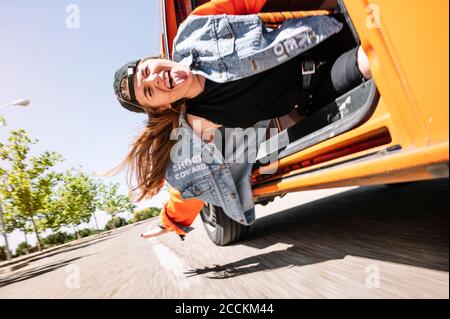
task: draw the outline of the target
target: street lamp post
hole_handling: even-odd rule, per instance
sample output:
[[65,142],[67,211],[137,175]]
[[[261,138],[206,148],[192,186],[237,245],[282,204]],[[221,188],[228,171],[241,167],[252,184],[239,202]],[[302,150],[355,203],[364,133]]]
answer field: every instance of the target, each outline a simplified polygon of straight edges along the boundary
[[[6,230],[6,226],[4,220],[3,212],[3,208],[0,200],[0,221],[1,231],[3,235],[5,243],[6,251],[6,257],[9,262],[12,258],[10,248],[9,250],[9,245]],[[16,100],[6,104],[0,106],[0,110],[2,110],[10,106],[18,106],[25,107],[29,105],[31,101],[24,99],[19,99],[21,100]]]
[[30,103],[30,101],[25,99],[19,99],[6,104],[0,106],[0,110],[2,110],[6,108],[6,107],[13,106],[18,106],[25,107],[29,105]]

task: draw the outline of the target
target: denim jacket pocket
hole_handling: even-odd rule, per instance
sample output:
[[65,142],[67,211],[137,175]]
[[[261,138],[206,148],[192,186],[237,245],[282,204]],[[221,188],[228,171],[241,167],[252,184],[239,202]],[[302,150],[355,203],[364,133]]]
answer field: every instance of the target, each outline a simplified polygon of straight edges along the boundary
[[207,179],[201,179],[194,182],[190,185],[181,190],[180,191],[182,197],[186,199],[200,196],[206,192],[210,191],[213,187],[210,180],[206,178]]
[[225,57],[234,53],[235,49],[235,40],[236,38],[227,16],[223,16],[222,18],[216,20],[216,31],[218,54],[221,58]]

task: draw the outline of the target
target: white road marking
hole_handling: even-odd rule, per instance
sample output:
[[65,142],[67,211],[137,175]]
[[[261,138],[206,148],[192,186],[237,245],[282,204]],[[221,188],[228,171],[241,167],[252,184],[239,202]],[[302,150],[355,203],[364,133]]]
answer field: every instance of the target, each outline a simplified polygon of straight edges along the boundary
[[161,266],[170,274],[171,274],[170,278],[176,286],[182,289],[186,289],[190,287],[194,284],[198,284],[198,280],[196,276],[187,278],[186,272],[192,269],[169,248],[162,243],[156,238],[150,238],[146,240],[151,243],[152,251],[157,257]]

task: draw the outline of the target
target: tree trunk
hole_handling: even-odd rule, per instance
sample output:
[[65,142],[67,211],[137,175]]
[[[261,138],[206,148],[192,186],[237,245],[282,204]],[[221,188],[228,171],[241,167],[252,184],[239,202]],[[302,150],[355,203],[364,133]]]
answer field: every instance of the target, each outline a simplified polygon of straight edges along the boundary
[[29,244],[27,238],[27,234],[26,230],[23,230],[25,242],[26,244],[26,253],[28,256],[29,252]]
[[98,234],[100,231],[96,217],[95,211],[93,214],[94,219],[97,232]]
[[33,223],[33,228],[34,228],[37,239],[37,241],[38,251],[42,251],[42,245],[38,230],[35,222],[34,217],[31,217],[32,225]]
[[115,225],[115,217],[112,213],[112,229],[114,230],[116,228]]
[[77,240],[80,240],[80,236],[78,231],[75,225],[72,225],[74,233],[76,236]]
[[9,248],[9,244],[6,230],[6,226],[4,220],[2,204],[0,202],[0,224],[1,232],[4,238],[5,246],[5,252],[7,260],[7,261],[11,261],[12,259],[12,254]]

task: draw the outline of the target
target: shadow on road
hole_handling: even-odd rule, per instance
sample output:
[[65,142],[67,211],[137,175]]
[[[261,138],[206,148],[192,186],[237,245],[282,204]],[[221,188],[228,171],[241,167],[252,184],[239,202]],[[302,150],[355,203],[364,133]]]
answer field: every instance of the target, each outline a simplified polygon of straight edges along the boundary
[[81,256],[67,260],[60,261],[56,263],[51,264],[39,267],[33,268],[29,270],[12,275],[5,279],[0,279],[0,288],[19,282],[33,278],[55,270],[59,268],[63,267],[72,263],[75,261],[85,257],[90,256],[91,255],[85,255]]
[[209,278],[228,278],[255,272],[285,267],[309,265],[335,259],[341,259],[349,255],[443,271],[448,271],[448,179],[393,186],[378,186],[364,187],[319,200],[259,219],[252,228],[248,239],[240,244],[263,249],[279,243],[291,245],[288,249],[269,252],[223,265],[192,270],[186,273],[189,277],[202,274],[211,274]]

